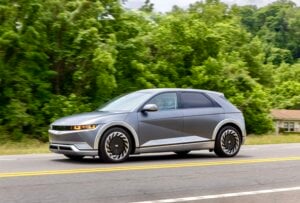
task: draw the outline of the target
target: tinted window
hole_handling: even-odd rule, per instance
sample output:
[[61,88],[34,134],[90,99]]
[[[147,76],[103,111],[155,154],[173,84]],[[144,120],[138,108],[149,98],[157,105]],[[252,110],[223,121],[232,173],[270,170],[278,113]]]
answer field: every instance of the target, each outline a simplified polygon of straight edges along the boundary
[[164,93],[156,96],[149,101],[148,104],[155,104],[157,105],[159,110],[164,110],[177,109],[178,104],[177,101],[177,94],[175,93]]
[[214,105],[211,100],[204,95],[205,94],[199,93],[195,93],[185,92],[187,93],[182,93],[181,96],[183,107],[184,108],[193,108],[210,107],[214,107]]

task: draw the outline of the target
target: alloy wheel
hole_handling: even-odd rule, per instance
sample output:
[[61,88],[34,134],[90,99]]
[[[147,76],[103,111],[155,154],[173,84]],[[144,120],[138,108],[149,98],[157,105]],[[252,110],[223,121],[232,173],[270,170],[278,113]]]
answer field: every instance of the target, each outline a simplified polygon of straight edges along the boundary
[[226,153],[228,155],[232,155],[236,153],[240,146],[240,141],[239,136],[234,130],[228,129],[224,131],[221,136],[221,147],[224,153]]
[[112,132],[106,137],[105,144],[105,151],[108,157],[113,160],[115,161],[119,161],[123,159],[128,155],[129,151],[129,141],[127,137],[124,133],[116,131],[113,132]]

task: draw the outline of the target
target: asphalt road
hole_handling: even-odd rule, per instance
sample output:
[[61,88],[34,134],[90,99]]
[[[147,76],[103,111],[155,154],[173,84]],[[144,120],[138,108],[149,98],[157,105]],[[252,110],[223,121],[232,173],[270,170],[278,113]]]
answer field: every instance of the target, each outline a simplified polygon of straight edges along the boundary
[[243,146],[238,156],[234,158],[218,158],[212,153],[205,151],[196,151],[184,158],[171,153],[155,154],[147,154],[130,157],[127,162],[119,164],[108,164],[102,163],[96,159],[89,158],[79,162],[69,160],[60,155],[53,154],[0,156],[0,203],[19,202],[105,202],[138,202],[142,201],[159,202],[230,202],[261,202],[266,203],[271,202],[300,203],[300,143],[298,144],[289,144],[254,146]]

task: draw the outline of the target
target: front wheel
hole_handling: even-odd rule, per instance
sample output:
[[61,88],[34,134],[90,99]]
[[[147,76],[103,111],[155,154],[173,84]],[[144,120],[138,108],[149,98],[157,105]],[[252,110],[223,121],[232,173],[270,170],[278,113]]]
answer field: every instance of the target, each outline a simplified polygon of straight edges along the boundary
[[128,132],[121,128],[116,127],[110,129],[104,133],[99,146],[99,158],[106,162],[111,162],[115,163],[124,161],[128,158],[131,151],[132,146],[130,137],[128,133]]
[[214,150],[217,155],[221,157],[232,157],[236,155],[239,151],[241,146],[241,137],[240,133],[235,127],[229,126],[225,126],[218,132],[215,143],[215,148]]

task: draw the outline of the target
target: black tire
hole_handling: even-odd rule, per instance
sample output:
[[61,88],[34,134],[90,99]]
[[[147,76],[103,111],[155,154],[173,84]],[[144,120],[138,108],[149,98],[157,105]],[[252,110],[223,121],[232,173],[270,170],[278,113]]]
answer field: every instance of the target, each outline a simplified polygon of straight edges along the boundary
[[115,127],[106,131],[103,135],[99,144],[99,156],[101,160],[105,162],[116,163],[122,162],[126,160],[128,158],[132,148],[132,142],[129,133],[125,130],[121,128],[117,127]]
[[75,155],[67,155],[65,154],[64,156],[72,160],[74,160],[78,161],[83,159],[84,157],[85,156]]
[[179,156],[185,156],[191,151],[176,151],[173,153],[175,153]]
[[214,150],[217,156],[218,155],[220,157],[232,157],[236,155],[239,151],[241,146],[242,139],[241,141],[241,135],[239,131],[234,127],[230,126],[224,126],[218,133],[215,142],[215,148]]

